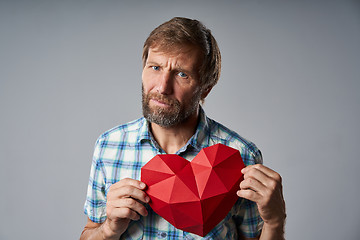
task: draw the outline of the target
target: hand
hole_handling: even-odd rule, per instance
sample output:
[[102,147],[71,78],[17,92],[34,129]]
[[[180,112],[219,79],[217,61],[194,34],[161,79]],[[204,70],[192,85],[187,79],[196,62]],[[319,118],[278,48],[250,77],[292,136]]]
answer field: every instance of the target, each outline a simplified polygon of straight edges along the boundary
[[271,228],[276,229],[283,229],[286,216],[285,209],[285,203],[283,198],[282,187],[282,180],[280,175],[276,172],[262,165],[258,164],[256,165],[250,165],[241,170],[244,175],[244,180],[240,184],[240,189],[237,193],[238,196],[252,201],[257,203],[258,209],[261,217],[266,225]]
[[146,188],[146,184],[133,179],[127,178],[114,184],[110,187],[107,195],[107,199],[106,208],[107,218],[102,227],[103,229],[103,234],[106,239],[109,238],[119,239],[120,237],[126,230],[131,219],[132,220],[138,220],[140,217],[140,215],[147,216],[148,212],[144,206],[141,202],[148,203],[150,199],[143,190]]

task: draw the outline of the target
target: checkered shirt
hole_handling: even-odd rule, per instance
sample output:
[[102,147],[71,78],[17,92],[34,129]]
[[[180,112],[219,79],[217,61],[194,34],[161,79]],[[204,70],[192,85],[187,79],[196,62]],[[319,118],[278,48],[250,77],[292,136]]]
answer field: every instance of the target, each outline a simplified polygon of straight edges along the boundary
[[[140,180],[141,168],[145,164],[157,154],[166,154],[154,139],[149,129],[149,124],[143,117],[129,123],[115,127],[101,135],[96,142],[91,169],[86,201],[84,207],[84,211],[91,221],[98,223],[104,222],[106,218],[106,197],[110,186],[122,179],[129,178]],[[177,229],[157,214],[147,205],[148,216],[142,217],[137,221],[131,221],[126,231],[120,239],[185,239],[189,240],[202,239],[239,239],[239,233],[248,238],[259,236],[263,223],[255,203],[240,197],[226,217],[212,230],[203,238],[194,234]],[[224,144],[239,150],[245,165],[262,163],[261,153],[255,145],[222,125],[207,117],[201,107],[199,124],[195,133],[186,144],[176,153],[189,161],[193,159],[201,149],[219,143]]]

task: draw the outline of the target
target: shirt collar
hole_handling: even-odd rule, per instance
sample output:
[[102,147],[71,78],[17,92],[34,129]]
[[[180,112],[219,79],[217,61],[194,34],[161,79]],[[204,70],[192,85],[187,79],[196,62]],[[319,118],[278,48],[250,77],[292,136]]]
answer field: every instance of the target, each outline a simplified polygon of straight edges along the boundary
[[142,120],[140,128],[139,127],[138,143],[142,142],[146,142],[150,143],[153,147],[157,149],[158,152],[162,153],[163,151],[157,142],[156,142],[154,137],[150,130],[150,123],[143,117],[142,116]]
[[208,146],[209,142],[209,136],[208,138],[209,132],[209,122],[202,107],[200,105],[199,112],[199,119],[197,127],[195,133],[190,139],[186,145],[188,145],[188,144],[192,146],[197,150],[199,151],[203,148]]
[[143,140],[151,140],[152,138],[151,133],[149,129],[149,123],[143,116],[141,120],[141,125],[139,129],[138,139],[138,143],[139,142]]
[[[205,147],[208,147],[209,143],[209,122],[207,117],[202,107],[200,105],[199,110],[199,118],[197,126],[195,133],[189,140],[185,145],[184,147],[180,149],[178,153],[185,151],[190,145],[198,151]],[[152,134],[150,130],[150,123],[143,116],[142,121],[142,123],[139,129],[138,142],[143,141],[148,141],[152,142],[155,146],[159,147],[157,143],[154,139]]]

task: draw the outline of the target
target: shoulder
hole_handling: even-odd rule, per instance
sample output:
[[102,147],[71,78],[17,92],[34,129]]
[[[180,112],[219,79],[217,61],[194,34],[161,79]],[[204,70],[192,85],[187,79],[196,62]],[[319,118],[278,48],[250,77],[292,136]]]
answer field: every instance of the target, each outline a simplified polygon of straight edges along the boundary
[[209,138],[212,143],[222,143],[229,146],[239,150],[246,165],[253,164],[262,163],[262,157],[261,152],[255,144],[251,141],[245,138],[236,132],[232,130],[220,123],[212,119],[207,118],[209,129],[210,134]]
[[93,164],[97,166],[102,165],[106,162],[111,164],[119,159],[119,154],[124,151],[128,151],[134,149],[140,138],[141,133],[144,132],[147,127],[145,118],[140,118],[125,124],[119,125],[108,130],[101,134],[97,140],[95,145],[93,157]]
[[146,121],[143,117],[132,121],[125,124],[119,125],[108,130],[103,133],[99,136],[97,140],[97,145],[101,142],[111,142],[115,143],[125,141],[135,141],[136,137],[139,133],[140,129],[143,128],[144,125]]

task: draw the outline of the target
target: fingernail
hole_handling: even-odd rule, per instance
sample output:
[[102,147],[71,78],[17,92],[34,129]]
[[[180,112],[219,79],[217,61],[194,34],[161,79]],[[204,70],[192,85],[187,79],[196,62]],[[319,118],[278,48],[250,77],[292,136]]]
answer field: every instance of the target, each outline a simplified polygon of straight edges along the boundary
[[140,185],[140,186],[142,189],[146,187],[146,184],[141,182]]
[[147,203],[151,200],[150,199],[147,195],[145,198],[146,203]]

